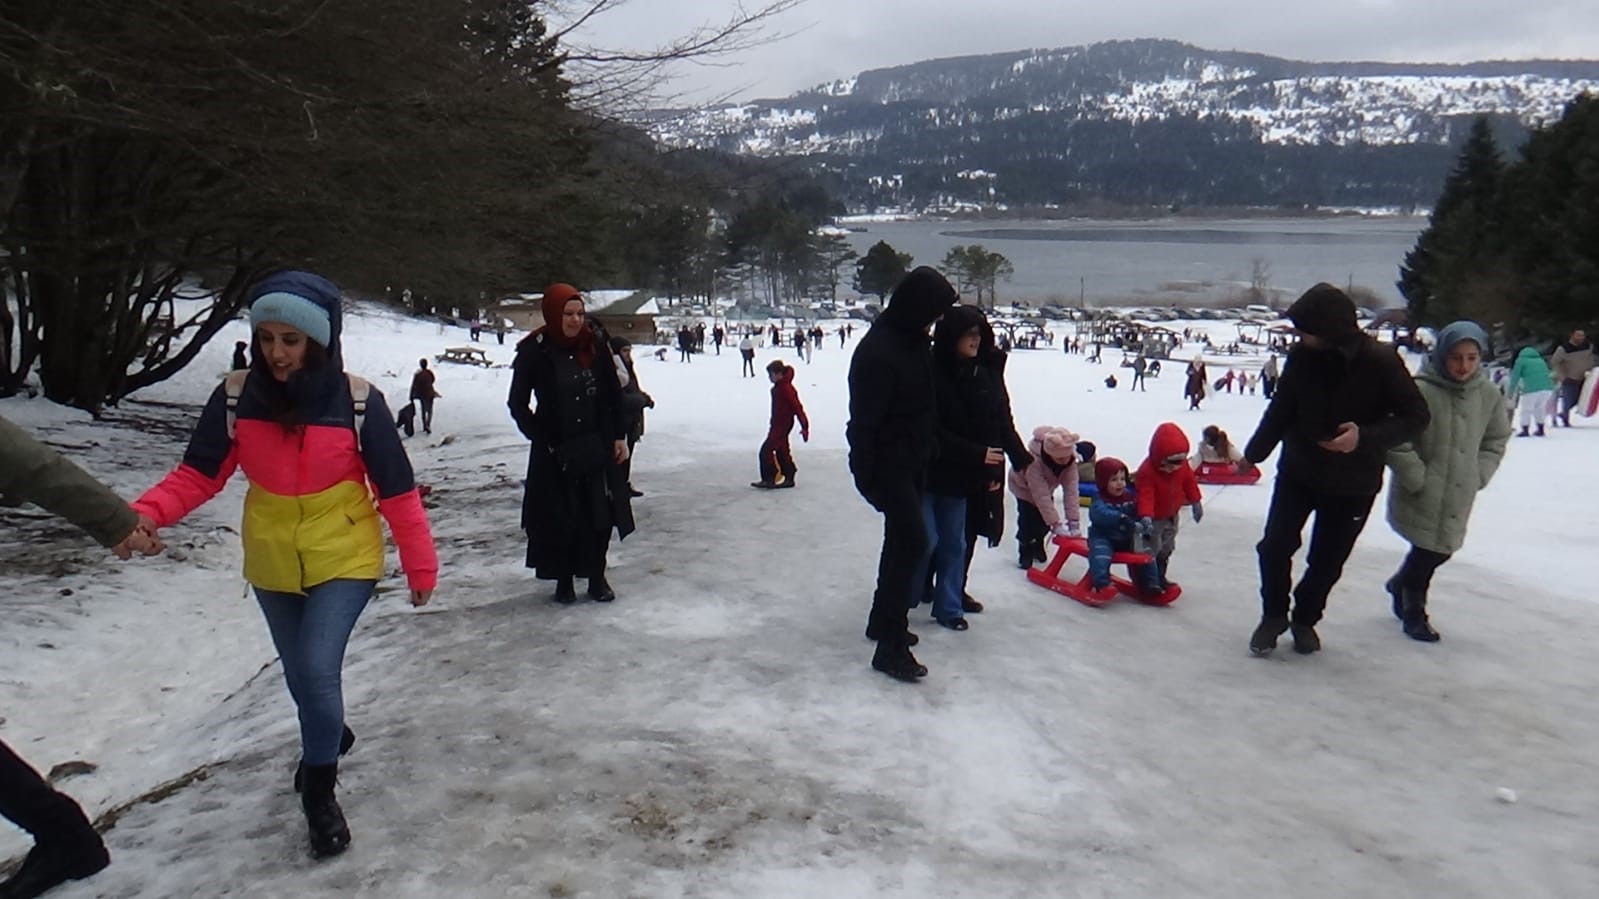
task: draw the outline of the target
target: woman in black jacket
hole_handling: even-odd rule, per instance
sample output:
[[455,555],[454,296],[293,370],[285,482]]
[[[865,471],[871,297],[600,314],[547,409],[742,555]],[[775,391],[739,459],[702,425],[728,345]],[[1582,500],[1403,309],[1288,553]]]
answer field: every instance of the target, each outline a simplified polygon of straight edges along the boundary
[[962,441],[971,440],[988,450],[998,448],[1017,470],[1025,470],[1034,459],[1015,428],[1009,395],[1004,382],[1004,370],[1008,355],[998,348],[992,328],[983,312],[972,306],[956,306],[946,313],[934,330],[935,385],[938,393],[941,424],[941,456],[929,466],[929,492],[963,490],[965,498],[964,542],[958,591],[961,613],[980,613],[984,608],[965,588],[974,551],[980,538],[987,540],[990,547],[999,545],[1004,530],[1004,459],[994,460],[975,471],[957,472],[953,463],[945,470],[943,438],[949,433],[958,454]]
[[521,521],[528,538],[526,563],[539,578],[557,581],[555,601],[568,604],[576,600],[574,577],[588,578],[587,594],[597,601],[613,601],[615,594],[605,578],[606,555],[612,528],[624,539],[634,527],[622,464],[628,457],[620,384],[604,330],[585,314],[582,296],[568,284],[547,287],[541,303],[546,324],[518,344],[508,406],[520,430],[531,442]]

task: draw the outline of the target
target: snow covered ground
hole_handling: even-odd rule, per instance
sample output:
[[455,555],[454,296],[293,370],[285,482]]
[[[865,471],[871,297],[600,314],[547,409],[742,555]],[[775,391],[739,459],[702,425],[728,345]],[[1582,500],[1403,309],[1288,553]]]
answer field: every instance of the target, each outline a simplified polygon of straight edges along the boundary
[[[57,896],[999,897],[1232,897],[1269,889],[1299,896],[1579,897],[1599,882],[1593,642],[1599,619],[1590,549],[1598,527],[1595,423],[1519,441],[1479,505],[1470,546],[1438,574],[1433,604],[1443,643],[1424,647],[1401,636],[1381,587],[1404,546],[1375,515],[1330,603],[1321,655],[1250,659],[1244,646],[1259,613],[1254,554],[1270,486],[1208,488],[1205,523],[1185,526],[1172,570],[1186,590],[1174,607],[1085,607],[1026,583],[1014,566],[1014,541],[976,555],[971,592],[989,605],[962,634],[913,618],[930,678],[910,687],[871,672],[864,629],[881,522],[853,492],[844,464],[847,350],[833,336],[796,380],[813,422],[811,443],[796,445],[799,489],[774,493],[749,489],[767,414],[768,382],[740,377],[737,351],[660,363],[638,349],[640,380],[657,401],[635,464],[639,532],[611,552],[616,604],[559,607],[522,566],[517,514],[526,447],[503,410],[510,370],[440,366],[436,433],[407,443],[422,480],[434,485],[432,519],[445,568],[434,604],[412,611],[392,578],[357,630],[345,678],[349,720],[361,739],[343,767],[341,795],[355,838],[346,856],[312,863],[289,776],[299,748],[292,710],[259,615],[242,584],[236,532],[243,479],[170,533],[168,556],[123,564],[38,510],[0,514],[11,534],[0,549],[0,735],[41,768],[78,758],[100,767],[60,783],[97,814],[116,809],[111,868]],[[1177,364],[1142,393],[1104,389],[1107,369],[1055,350],[1016,351],[1008,373],[1019,425],[1064,424],[1135,466],[1156,423],[1174,419],[1192,436],[1213,421],[1245,440],[1263,408],[1262,398],[1224,394],[1187,413]],[[99,423],[39,400],[0,400],[0,410],[132,496],[178,460],[190,420],[223,370],[238,324],[177,379],[149,390]],[[348,365],[400,401],[417,358],[466,341],[463,334],[370,311],[346,325]],[[21,855],[26,839],[0,827],[0,860]],[[498,363],[512,359],[511,343],[483,345]]]

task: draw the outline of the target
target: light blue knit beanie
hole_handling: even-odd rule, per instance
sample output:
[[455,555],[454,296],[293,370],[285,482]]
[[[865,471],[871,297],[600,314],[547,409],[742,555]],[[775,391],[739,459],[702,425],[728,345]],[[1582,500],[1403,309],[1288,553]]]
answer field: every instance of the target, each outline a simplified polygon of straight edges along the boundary
[[249,318],[252,331],[262,323],[268,322],[288,325],[306,334],[308,338],[325,348],[329,346],[331,338],[331,326],[328,312],[314,301],[293,293],[276,291],[263,294],[250,305]]

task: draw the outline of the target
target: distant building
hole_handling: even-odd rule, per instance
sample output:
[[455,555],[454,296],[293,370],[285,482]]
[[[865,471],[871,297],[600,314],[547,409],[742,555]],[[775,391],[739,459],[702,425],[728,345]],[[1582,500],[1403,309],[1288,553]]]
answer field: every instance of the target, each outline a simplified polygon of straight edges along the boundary
[[[637,343],[654,343],[658,306],[647,292],[627,289],[587,291],[583,293],[587,311],[604,325],[608,332]],[[544,324],[541,308],[542,292],[505,297],[484,312],[484,319],[491,321],[502,319],[510,321],[515,329],[529,331],[535,330]]]

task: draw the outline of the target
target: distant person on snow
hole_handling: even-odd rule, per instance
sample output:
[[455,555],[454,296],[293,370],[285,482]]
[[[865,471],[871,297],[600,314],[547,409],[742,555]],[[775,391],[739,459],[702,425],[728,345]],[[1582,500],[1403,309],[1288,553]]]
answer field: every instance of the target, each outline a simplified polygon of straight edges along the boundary
[[[1287,311],[1300,338],[1237,470],[1245,475],[1280,444],[1282,451],[1263,536],[1257,547],[1261,577],[1262,619],[1250,638],[1250,651],[1259,657],[1272,653],[1281,634],[1292,628],[1295,652],[1309,655],[1322,647],[1315,628],[1382,485],[1383,468],[1388,450],[1419,435],[1431,420],[1428,408],[1409,372],[1394,350],[1373,340],[1359,328],[1354,304],[1342,290],[1321,282],[1305,292]],[[1304,524],[1315,515],[1305,568],[1296,588],[1292,583],[1292,560],[1301,543]]]
[[1197,357],[1188,363],[1185,382],[1184,395],[1189,401],[1189,410],[1198,410],[1208,390],[1206,365],[1201,358]]
[[1519,352],[1511,369],[1506,387],[1508,395],[1514,397],[1519,394],[1520,428],[1517,437],[1529,437],[1529,426],[1536,423],[1536,436],[1546,436],[1545,426],[1554,386],[1554,379],[1550,368],[1536,348],[1529,346]]
[[337,855],[347,848],[351,835],[334,793],[339,760],[356,739],[345,723],[341,673],[349,636],[386,570],[381,515],[395,537],[413,606],[426,605],[436,585],[439,563],[426,516],[398,430],[380,391],[342,368],[340,292],[331,282],[307,271],[284,271],[266,276],[249,289],[254,365],[242,379],[233,374],[214,390],[197,423],[181,465],[132,505],[146,531],[173,525],[220,492],[238,467],[252,485],[245,497],[242,534],[244,577],[254,588],[298,712],[303,755],[295,774],[314,857]]
[[741,370],[741,377],[747,376],[752,378],[756,376],[754,363],[756,352],[755,340],[747,333],[739,343],[739,349],[742,357]]
[[[1128,467],[1119,459],[1107,457],[1095,462],[1095,479],[1097,492],[1089,508],[1088,558],[1091,596],[1096,601],[1107,601],[1117,594],[1109,579],[1114,552],[1133,552],[1135,535],[1140,529],[1138,506],[1139,493],[1131,487]],[[1130,574],[1136,586],[1147,595],[1155,595],[1161,592],[1157,568],[1154,564],[1129,565]]]
[[[759,489],[778,489],[794,487],[797,468],[790,448],[790,435],[796,419],[800,422],[802,441],[809,442],[809,421],[793,382],[797,370],[775,359],[766,369],[773,386],[771,390],[771,409],[768,433],[760,448],[758,462],[760,479],[750,485]],[[777,480],[779,473],[783,480]]]
[[926,471],[936,445],[937,410],[927,329],[958,300],[958,293],[937,270],[923,265],[910,272],[893,290],[889,302],[855,349],[848,374],[850,398],[846,435],[849,446],[849,467],[858,491],[884,517],[884,536],[866,637],[877,642],[872,667],[898,680],[914,682],[928,673],[909,650],[916,638],[908,631],[909,602],[926,569],[930,547],[921,507]]
[[236,371],[249,369],[249,361],[247,355],[247,350],[248,344],[244,341],[237,341],[234,348],[231,363],[231,370]]
[[1502,461],[1511,431],[1499,391],[1483,373],[1480,363],[1489,345],[1487,333],[1473,321],[1456,321],[1440,330],[1429,360],[1415,378],[1432,420],[1418,436],[1388,452],[1387,463],[1395,475],[1388,496],[1388,523],[1412,545],[1400,568],[1385,585],[1405,634],[1421,642],[1437,642],[1441,637],[1428,621],[1428,594],[1433,573],[1462,547],[1476,494],[1488,484]]
[[1130,386],[1130,390],[1146,391],[1145,378],[1148,364],[1144,356],[1140,353],[1135,359],[1132,364],[1133,377]]
[[1570,427],[1570,411],[1577,406],[1586,374],[1599,360],[1584,330],[1577,329],[1570,334],[1569,339],[1555,350],[1550,363],[1559,381],[1560,400],[1558,422],[1565,427]]
[[[1045,542],[1051,536],[1081,536],[1078,449],[1081,445],[1078,435],[1063,427],[1041,426],[1034,429],[1028,448],[1033,460],[1024,467],[1012,470],[1008,479],[1010,492],[1017,498],[1018,568],[1028,568],[1036,562],[1047,561]],[[1058,490],[1062,495],[1058,511],[1055,496]]]
[[621,407],[628,452],[627,459],[621,463],[623,480],[631,497],[636,498],[643,496],[642,491],[637,490],[631,482],[631,470],[635,455],[635,448],[645,432],[644,411],[655,406],[653,398],[641,389],[632,356],[632,342],[623,337],[611,337],[610,345],[621,386]]
[[[156,534],[142,527],[138,516],[121,498],[64,457],[8,421],[0,417],[0,505],[35,504],[72,522],[125,561],[136,552],[151,556],[164,548]],[[0,884],[0,897],[35,897],[67,881],[85,879],[109,865],[109,853],[78,802],[56,790],[6,744],[0,740],[0,814],[30,834],[35,842],[20,868]]]
[[423,433],[431,434],[434,400],[441,396],[436,387],[436,375],[429,367],[426,358],[420,358],[419,368],[413,375],[409,393],[410,403],[420,404]]
[[1175,549],[1180,510],[1187,505],[1196,524],[1203,519],[1202,495],[1193,470],[1188,463],[1189,442],[1181,427],[1171,421],[1157,427],[1150,441],[1148,454],[1135,475],[1138,492],[1137,506],[1142,530],[1149,536],[1150,553],[1155,559],[1155,583],[1160,593],[1174,586],[1168,578],[1169,560]]

